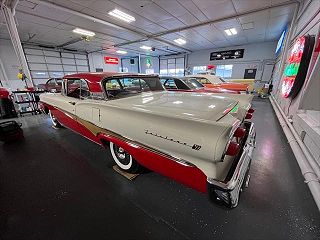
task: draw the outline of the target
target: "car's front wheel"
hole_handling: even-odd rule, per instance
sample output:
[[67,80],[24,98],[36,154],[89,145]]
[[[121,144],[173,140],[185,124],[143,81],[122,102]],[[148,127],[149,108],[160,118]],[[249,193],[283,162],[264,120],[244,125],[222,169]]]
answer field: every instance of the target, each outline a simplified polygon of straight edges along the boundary
[[113,159],[117,165],[120,169],[129,173],[138,173],[142,170],[142,166],[128,153],[121,147],[120,147],[112,142],[110,142],[110,152]]
[[51,111],[50,109],[49,112],[49,113],[51,121],[53,126],[57,128],[62,128],[62,126],[58,120],[56,118]]

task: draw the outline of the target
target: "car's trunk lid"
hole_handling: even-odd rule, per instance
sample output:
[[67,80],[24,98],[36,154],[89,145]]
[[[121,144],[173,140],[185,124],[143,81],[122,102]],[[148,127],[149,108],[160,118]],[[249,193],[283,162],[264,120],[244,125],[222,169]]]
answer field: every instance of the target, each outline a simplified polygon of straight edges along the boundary
[[165,116],[170,116],[180,118],[188,118],[200,121],[217,121],[233,109],[237,104],[239,102],[227,97],[204,93],[174,92],[149,92],[147,93],[143,93],[137,96],[108,101],[108,105],[144,112]]

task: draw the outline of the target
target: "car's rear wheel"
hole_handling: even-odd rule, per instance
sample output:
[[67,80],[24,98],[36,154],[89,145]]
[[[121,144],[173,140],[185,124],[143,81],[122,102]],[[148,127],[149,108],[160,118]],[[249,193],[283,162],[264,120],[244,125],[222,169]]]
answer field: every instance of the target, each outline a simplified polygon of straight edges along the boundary
[[124,171],[130,173],[138,173],[142,170],[142,166],[128,153],[121,147],[120,147],[112,142],[110,142],[110,152],[113,159],[119,168]]
[[51,111],[52,110],[49,110],[49,114],[51,119],[52,125],[57,128],[62,128],[62,126],[59,121],[58,121],[54,115]]

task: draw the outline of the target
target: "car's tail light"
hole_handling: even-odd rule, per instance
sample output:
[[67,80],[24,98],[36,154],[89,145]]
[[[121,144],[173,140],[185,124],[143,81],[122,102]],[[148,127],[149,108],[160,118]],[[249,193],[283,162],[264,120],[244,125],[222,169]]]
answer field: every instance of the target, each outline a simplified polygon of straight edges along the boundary
[[244,137],[246,133],[246,129],[241,127],[238,127],[234,133],[234,135],[232,136],[239,138],[243,138]]
[[237,155],[238,151],[239,153],[240,148],[240,144],[237,143],[232,141],[233,142],[230,142],[226,152],[226,155],[233,156]]
[[248,111],[248,113],[252,113],[250,114],[254,113],[255,110],[252,108],[251,107]]
[[245,117],[245,119],[252,119],[253,115],[252,113],[247,113]]

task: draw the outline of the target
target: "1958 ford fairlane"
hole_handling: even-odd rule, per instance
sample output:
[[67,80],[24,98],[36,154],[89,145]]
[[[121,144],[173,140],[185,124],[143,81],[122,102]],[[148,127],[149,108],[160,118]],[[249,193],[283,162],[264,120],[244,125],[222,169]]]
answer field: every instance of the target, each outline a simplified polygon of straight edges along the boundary
[[130,172],[138,172],[143,168],[147,168],[193,188],[199,191],[208,193],[211,199],[222,203],[229,207],[237,207],[240,191],[248,182],[249,178],[248,174],[255,142],[255,131],[254,124],[248,120],[252,117],[253,110],[250,103],[252,98],[248,95],[203,93],[189,92],[173,92],[165,91],[158,76],[120,73],[84,73],[64,77],[61,93],[45,93],[40,96],[43,110],[50,114],[54,126],[66,126],[98,144],[108,148],[116,164],[123,170]]

